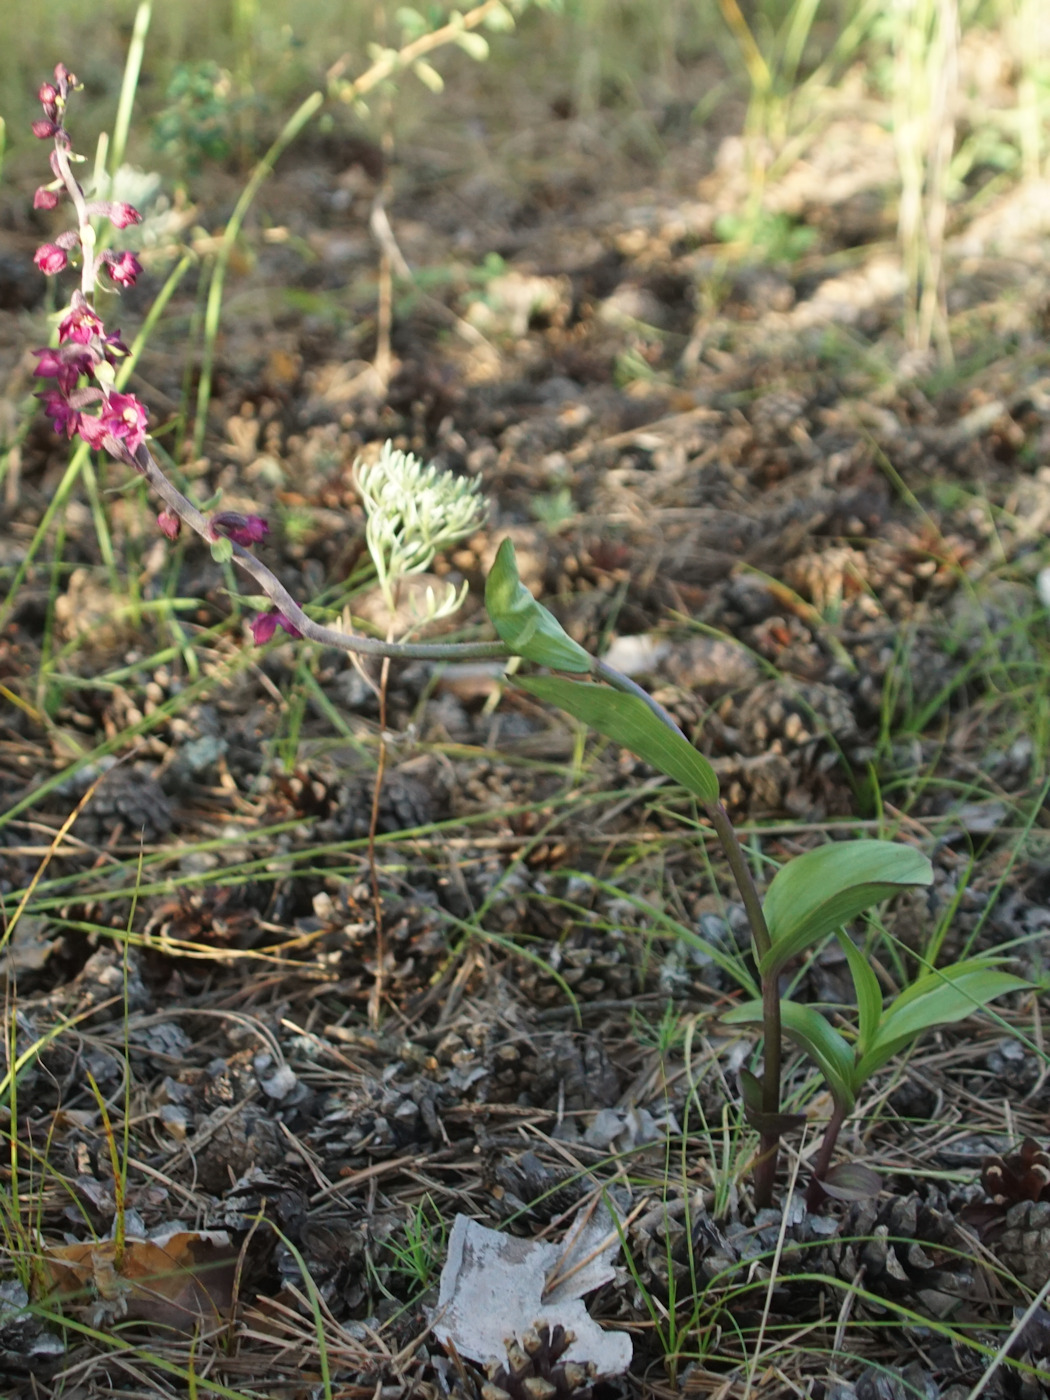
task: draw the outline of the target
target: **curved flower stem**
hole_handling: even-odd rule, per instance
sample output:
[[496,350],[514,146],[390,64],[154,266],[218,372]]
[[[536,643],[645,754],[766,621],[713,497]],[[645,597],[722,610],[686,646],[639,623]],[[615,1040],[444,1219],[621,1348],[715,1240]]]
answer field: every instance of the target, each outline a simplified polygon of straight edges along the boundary
[[[247,548],[231,540],[233,560],[256,581],[275,606],[303,636],[318,643],[361,655],[437,661],[442,660],[505,659],[511,654],[502,642],[456,643],[392,643],[348,633],[338,629],[321,626],[308,617],[273,572]],[[128,461],[144,478],[166,505],[186,524],[210,544],[213,538],[208,518],[169,481],[144,444]]]
[[[761,900],[744,851],[724,805],[720,802],[701,804],[721,844],[743,904],[751,932],[756,959],[760,963],[771,948],[771,939]],[[781,1044],[781,1018],[778,979],[775,971],[761,976],[764,1050],[762,1082],[762,1115],[777,1116],[780,1108]],[[779,1150],[779,1132],[761,1132],[760,1151],[754,1167],[753,1180],[756,1205],[761,1208],[771,1204]],[[595,659],[592,671],[613,687],[642,699],[662,722],[684,738],[681,730],[663,706],[634,681],[599,659]]]

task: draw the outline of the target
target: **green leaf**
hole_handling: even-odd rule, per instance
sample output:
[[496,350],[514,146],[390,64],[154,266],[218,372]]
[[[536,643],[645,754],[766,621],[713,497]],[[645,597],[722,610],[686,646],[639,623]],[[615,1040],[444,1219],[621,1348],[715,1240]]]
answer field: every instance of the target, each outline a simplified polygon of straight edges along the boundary
[[853,1077],[854,1087],[859,1088],[872,1073],[929,1029],[964,1019],[997,997],[1028,988],[1031,984],[1023,979],[998,969],[993,959],[977,958],[925,974],[898,996],[885,1013],[875,1038],[856,1066]]
[[489,45],[482,35],[472,31],[464,31],[456,36],[455,42],[474,60],[480,62],[486,61],[489,56]]
[[482,22],[485,28],[493,32],[510,32],[515,28],[514,15],[501,3],[496,5],[494,9],[487,14]]
[[876,975],[867,958],[846,933],[840,931],[837,936],[848,962],[856,993],[858,1009],[858,1036],[856,1052],[861,1055],[869,1046],[877,1033],[882,1014],[882,992]]
[[423,59],[417,59],[412,66],[412,70],[416,77],[434,94],[441,94],[445,87],[443,76],[429,63]]
[[425,17],[413,7],[403,6],[398,8],[395,14],[395,21],[402,30],[404,39],[407,42],[417,39],[429,31],[429,26]]
[[934,875],[928,859],[912,847],[887,841],[857,840],[829,843],[798,856],[782,867],[770,884],[763,906],[773,946],[759,963],[762,975],[774,975],[792,958],[869,907],[907,887],[929,885]]
[[556,670],[578,673],[591,671],[592,658],[580,645],[571,639],[551,613],[536,600],[520,580],[512,542],[509,538],[502,541],[485,585],[485,604],[497,634],[516,655]]
[[550,677],[536,678],[515,678],[515,683],[540,699],[558,706],[615,742],[629,749],[639,757],[679,783],[705,803],[718,801],[718,780],[710,764],[680,733],[664,724],[641,698],[618,691],[606,686]]
[[[825,1079],[835,1101],[849,1111],[854,1103],[853,1080],[855,1057],[851,1046],[814,1007],[786,1000],[781,1002],[781,1019],[784,1033],[811,1058]],[[764,1024],[761,998],[730,1009],[719,1018],[726,1024]]]

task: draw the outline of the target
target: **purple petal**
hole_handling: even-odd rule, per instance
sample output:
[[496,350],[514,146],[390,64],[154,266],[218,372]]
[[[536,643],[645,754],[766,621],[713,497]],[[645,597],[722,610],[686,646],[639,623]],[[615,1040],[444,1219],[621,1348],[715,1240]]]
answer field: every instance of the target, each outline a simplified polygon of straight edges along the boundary
[[271,640],[277,627],[277,614],[273,613],[258,614],[249,625],[255,643],[261,646]]

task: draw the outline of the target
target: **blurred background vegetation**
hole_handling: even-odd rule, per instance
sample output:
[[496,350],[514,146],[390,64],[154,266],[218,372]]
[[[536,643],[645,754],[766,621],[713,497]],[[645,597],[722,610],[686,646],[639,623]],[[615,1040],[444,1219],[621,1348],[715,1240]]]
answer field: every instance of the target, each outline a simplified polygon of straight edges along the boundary
[[[957,46],[986,32],[1001,35],[1000,56],[1012,64],[1013,109],[987,111],[988,127],[972,140],[984,160],[1034,173],[1045,160],[1050,94],[1050,9],[1043,0],[760,0],[562,0],[556,12],[528,9],[513,40],[495,45],[485,82],[500,82],[508,70],[529,87],[550,92],[580,111],[674,108],[674,117],[701,125],[721,103],[744,100],[749,128],[780,146],[816,116],[822,96],[860,64],[867,84],[889,96],[904,82],[927,91],[951,77],[951,31]],[[352,71],[365,67],[369,43],[397,43],[406,7],[397,0],[182,0],[154,9],[140,93],[140,142],[157,118],[170,140],[176,128],[174,112],[194,110],[203,122],[226,107],[237,113],[281,108],[318,83],[329,66],[345,55]],[[137,5],[135,0],[56,0],[51,5],[9,5],[0,14],[0,103],[12,152],[29,143],[22,131],[35,114],[36,75],[63,55],[84,79],[100,126],[119,87]],[[436,25],[455,7],[442,0],[419,1],[417,12]],[[697,88],[697,67],[717,60],[723,80]],[[419,105],[405,89],[406,118]],[[202,135],[203,155],[218,148]]]
[[[536,118],[600,120],[603,140],[658,177],[666,144],[696,134],[698,175],[713,167],[726,138],[736,132],[745,185],[716,228],[722,242],[775,261],[801,257],[815,236],[767,198],[770,187],[813,148],[836,116],[871,109],[871,122],[893,135],[897,187],[885,191],[911,289],[904,326],[913,346],[948,349],[942,250],[954,206],[986,200],[1006,184],[1045,177],[1050,136],[1050,5],[1041,0],[563,0],[525,8],[514,35],[497,35],[486,64],[456,50],[441,54],[442,91],[404,74],[367,112],[329,103],[313,128],[321,135],[360,131],[375,140],[404,143],[426,122],[484,123],[485,142]],[[415,28],[443,24],[454,7],[442,0],[408,8],[394,0],[187,0],[154,8],[128,150],[131,161],[189,189],[210,164],[237,174],[251,167],[303,95],[364,71],[376,44],[398,47]],[[78,135],[84,151],[111,122],[137,8],[134,0],[58,0],[49,6],[8,5],[0,15],[0,111],[6,126],[7,179],[16,185],[32,180],[40,156],[29,131],[37,82],[61,57],[87,86],[78,111]]]

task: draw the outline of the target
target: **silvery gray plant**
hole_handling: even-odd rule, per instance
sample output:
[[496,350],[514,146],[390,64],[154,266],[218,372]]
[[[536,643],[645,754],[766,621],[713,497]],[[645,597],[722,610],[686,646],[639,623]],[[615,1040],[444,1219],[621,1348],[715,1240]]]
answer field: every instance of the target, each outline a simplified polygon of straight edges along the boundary
[[[396,608],[398,583],[404,577],[427,572],[436,556],[469,537],[483,523],[487,510],[478,479],[459,476],[397,448],[388,439],[382,446],[378,458],[369,463],[358,458],[353,465],[353,476],[366,513],[366,541],[388,609],[393,614]],[[439,600],[428,587],[425,623],[452,615],[463,605],[469,588],[465,582],[460,589],[449,582],[444,599]]]

